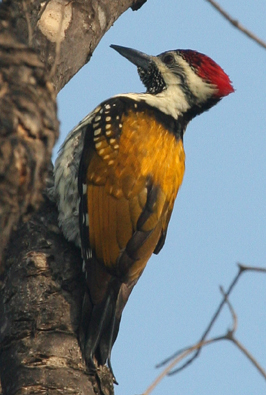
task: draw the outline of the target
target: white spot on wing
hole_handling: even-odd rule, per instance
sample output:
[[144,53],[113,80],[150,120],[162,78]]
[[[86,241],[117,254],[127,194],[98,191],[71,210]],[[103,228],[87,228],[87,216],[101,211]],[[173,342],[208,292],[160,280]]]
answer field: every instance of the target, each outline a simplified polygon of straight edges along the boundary
[[101,134],[101,128],[97,129],[94,131],[94,136],[99,136],[97,135]]
[[86,213],[85,218],[85,222],[86,226],[89,226],[89,217],[88,213]]

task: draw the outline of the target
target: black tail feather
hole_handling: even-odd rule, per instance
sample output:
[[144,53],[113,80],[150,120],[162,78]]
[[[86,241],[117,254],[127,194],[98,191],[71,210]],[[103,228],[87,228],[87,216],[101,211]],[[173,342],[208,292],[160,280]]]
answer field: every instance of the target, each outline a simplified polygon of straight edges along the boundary
[[108,285],[106,294],[101,302],[97,304],[93,304],[89,289],[85,292],[82,309],[82,317],[79,336],[82,352],[87,365],[90,371],[94,372],[97,366],[107,364],[113,374],[111,363],[111,353],[113,345],[117,337],[119,329],[122,312],[124,307],[133,288],[134,284],[129,285],[119,282],[116,278],[112,278]]

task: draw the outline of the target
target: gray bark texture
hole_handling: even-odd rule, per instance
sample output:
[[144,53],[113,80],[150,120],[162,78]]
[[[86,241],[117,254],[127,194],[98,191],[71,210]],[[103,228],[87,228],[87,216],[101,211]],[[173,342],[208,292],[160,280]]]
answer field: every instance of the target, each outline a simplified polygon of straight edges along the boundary
[[57,209],[44,192],[45,185],[51,186],[53,181],[50,162],[52,149],[58,136],[58,126],[56,102],[56,94],[90,58],[101,38],[120,15],[130,7],[136,11],[147,0],[126,0],[120,1],[92,0],[3,0],[0,4],[0,262],[0,395],[39,394],[98,394],[105,395],[114,394],[112,376],[107,367],[100,368],[94,376],[88,372],[82,357],[77,337],[84,286],[81,265],[80,251],[65,240],[57,223]]

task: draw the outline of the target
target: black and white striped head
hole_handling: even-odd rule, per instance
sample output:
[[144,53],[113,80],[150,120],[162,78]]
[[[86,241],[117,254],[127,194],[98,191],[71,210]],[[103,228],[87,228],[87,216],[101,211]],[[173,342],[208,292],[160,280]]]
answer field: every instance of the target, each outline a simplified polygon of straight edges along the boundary
[[178,114],[184,113],[193,109],[194,112],[192,117],[201,113],[216,104],[220,99],[234,91],[230,79],[220,66],[207,56],[198,52],[191,50],[174,50],[165,52],[157,56],[151,56],[133,49],[112,45],[111,47],[117,51],[138,67],[138,71],[141,79],[147,90],[147,93],[161,99],[161,105],[157,100],[153,100],[157,107],[162,107],[162,111],[167,112],[174,116],[174,107]]

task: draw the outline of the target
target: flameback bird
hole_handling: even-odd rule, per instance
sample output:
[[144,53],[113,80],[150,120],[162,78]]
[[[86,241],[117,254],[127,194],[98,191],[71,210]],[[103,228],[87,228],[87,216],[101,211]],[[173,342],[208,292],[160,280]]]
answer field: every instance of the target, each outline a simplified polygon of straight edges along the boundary
[[84,297],[80,335],[80,341],[85,359],[89,367],[94,368],[98,365],[110,364],[111,349],[116,339],[123,310],[130,294],[142,273],[152,253],[158,254],[164,244],[168,225],[172,212],[176,196],[182,183],[185,166],[185,155],[183,145],[183,135],[190,120],[209,109],[234,90],[229,79],[220,66],[207,56],[192,50],[172,50],[156,56],[149,56],[133,49],[112,45],[112,47],[136,66],[141,80],[147,89],[145,93],[120,94],[105,101],[81,121],[79,125],[69,133],[61,149],[55,165],[55,194],[59,211],[59,222],[66,238],[76,243],[81,249],[86,277],[87,290]]

